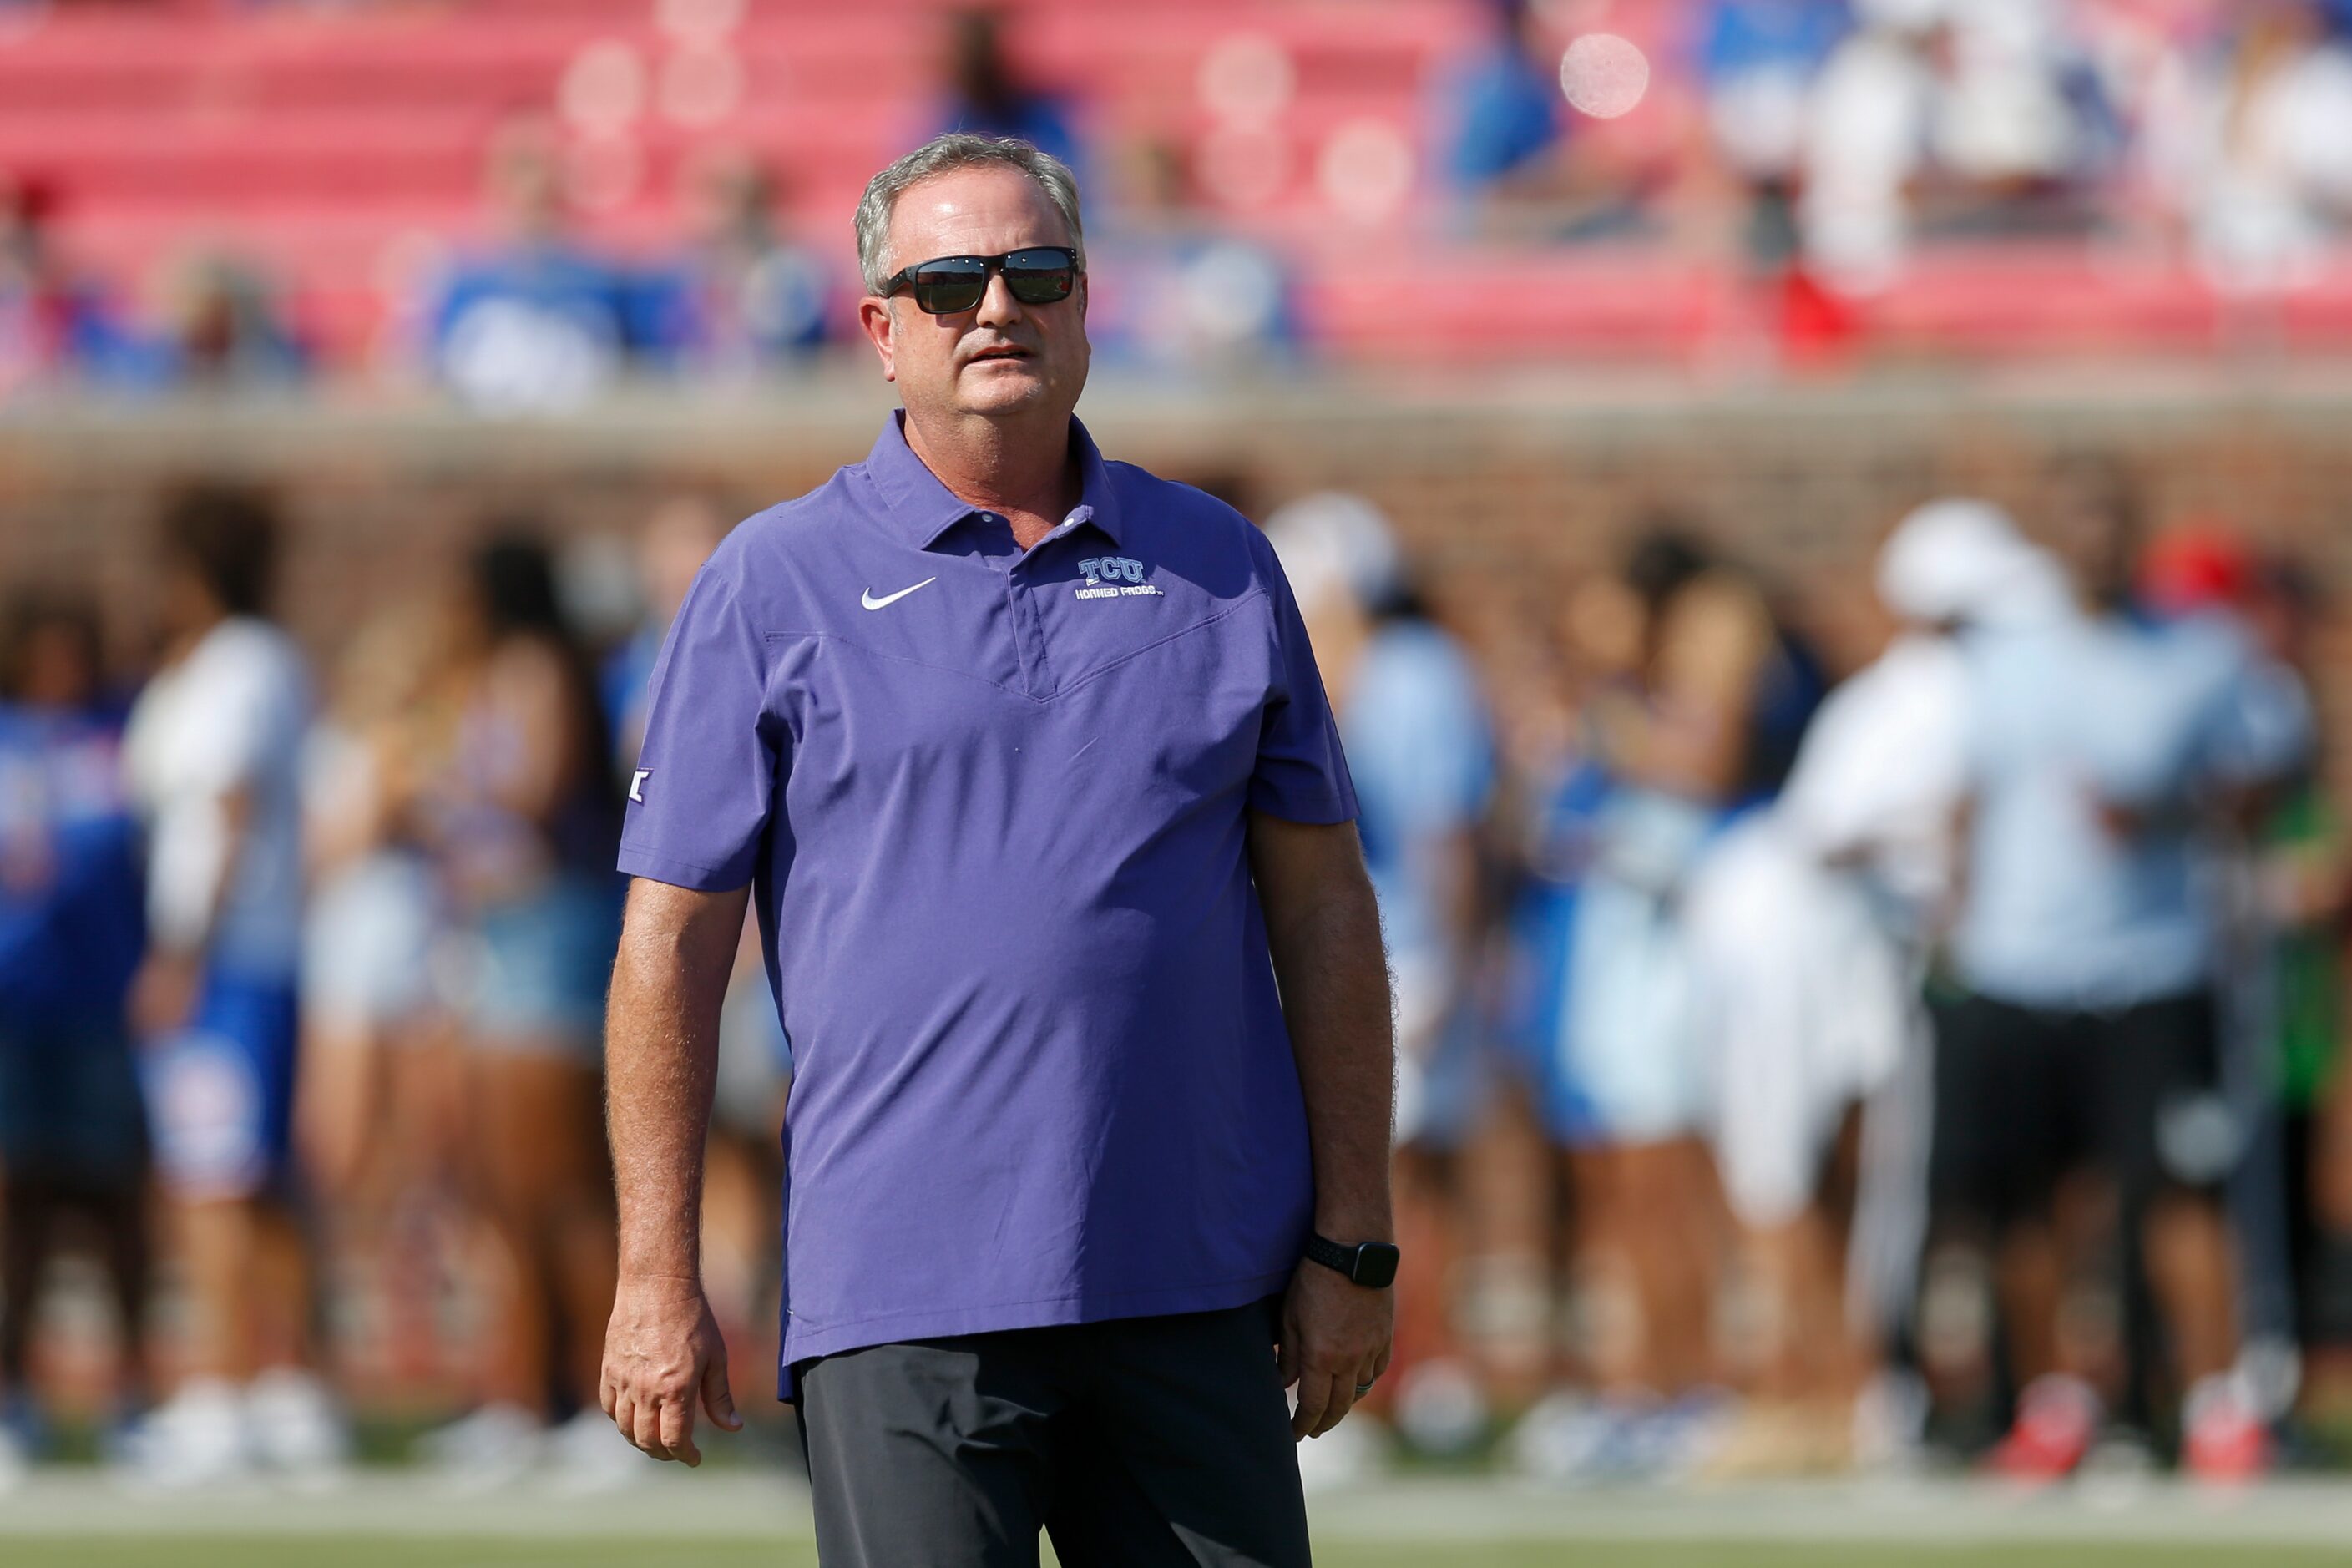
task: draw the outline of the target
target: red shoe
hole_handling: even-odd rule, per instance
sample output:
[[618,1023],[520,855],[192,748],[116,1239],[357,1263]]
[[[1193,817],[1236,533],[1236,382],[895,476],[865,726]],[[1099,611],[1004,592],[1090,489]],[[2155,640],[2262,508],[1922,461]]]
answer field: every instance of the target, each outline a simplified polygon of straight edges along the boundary
[[2200,1381],[2183,1405],[2183,1467],[2196,1480],[2221,1484],[2240,1484],[2257,1479],[2272,1468],[2270,1435],[2232,1378],[2214,1375]]
[[2035,1380],[2021,1395],[2015,1426],[1991,1454],[1989,1465],[1997,1474],[2026,1481],[2055,1481],[2070,1475],[2081,1465],[2095,1436],[2102,1412],[2097,1395],[2082,1380],[2053,1373]]

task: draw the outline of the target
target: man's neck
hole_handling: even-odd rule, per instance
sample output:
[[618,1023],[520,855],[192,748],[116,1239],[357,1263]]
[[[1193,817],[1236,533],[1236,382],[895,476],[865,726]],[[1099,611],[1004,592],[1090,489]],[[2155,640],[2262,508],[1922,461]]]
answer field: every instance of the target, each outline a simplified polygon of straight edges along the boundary
[[999,421],[950,416],[936,427],[908,411],[903,427],[909,448],[954,496],[975,509],[1004,515],[1023,548],[1029,548],[1055,527],[1077,502],[1082,483],[1072,461],[1069,419]]

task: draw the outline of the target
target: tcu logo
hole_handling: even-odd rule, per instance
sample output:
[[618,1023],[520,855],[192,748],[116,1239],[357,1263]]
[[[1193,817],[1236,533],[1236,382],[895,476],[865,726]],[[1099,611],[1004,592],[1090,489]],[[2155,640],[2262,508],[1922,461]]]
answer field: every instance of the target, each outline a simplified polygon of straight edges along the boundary
[[1144,581],[1144,565],[1139,560],[1123,557],[1105,557],[1082,560],[1076,565],[1085,577],[1085,587],[1097,587],[1107,582],[1113,583],[1122,582],[1140,585]]

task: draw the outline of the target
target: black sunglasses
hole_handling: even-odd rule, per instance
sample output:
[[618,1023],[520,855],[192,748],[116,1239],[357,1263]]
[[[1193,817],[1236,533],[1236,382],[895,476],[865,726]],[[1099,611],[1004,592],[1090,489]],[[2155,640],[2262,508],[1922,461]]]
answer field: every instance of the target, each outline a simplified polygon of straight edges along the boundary
[[1079,272],[1076,251],[1065,247],[1033,247],[996,256],[950,256],[915,264],[890,276],[882,295],[887,299],[911,290],[919,309],[933,316],[957,314],[975,309],[984,297],[991,274],[1002,273],[1013,300],[1026,305],[1044,305],[1059,301],[1070,296]]

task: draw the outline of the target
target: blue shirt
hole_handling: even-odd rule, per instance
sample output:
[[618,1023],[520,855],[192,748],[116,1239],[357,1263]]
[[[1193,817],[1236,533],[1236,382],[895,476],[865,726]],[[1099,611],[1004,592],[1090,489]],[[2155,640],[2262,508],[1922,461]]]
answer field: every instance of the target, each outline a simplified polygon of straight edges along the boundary
[[959,132],[1021,141],[1050,155],[1081,175],[1085,174],[1080,145],[1069,114],[1062,103],[1051,95],[1022,90],[1002,107],[989,108],[959,98],[949,100],[936,117],[933,134]]
[[1244,849],[1248,812],[1324,825],[1354,817],[1354,794],[1300,617],[1265,537],[1223,502],[1101,457],[1074,421],[1083,501],[1043,542],[1024,552],[1004,521],[957,500],[909,450],[894,414],[866,460],[730,533],[688,593],[660,658],[619,862],[626,872],[696,889],[751,885],[796,1074],[787,1112],[782,1395],[793,1363],[862,1344],[1241,1305],[1282,1289],[1299,1254],[1313,1204],[1302,1097]]
[[143,946],[142,878],[135,826],[123,788],[116,727],[91,717],[0,704],[0,1026],[113,1032],[122,1028],[125,997]]
[[[1952,946],[1959,978],[1976,991],[2012,1004],[2056,1009],[2114,1009],[2190,993],[2210,983],[2216,952],[2199,802],[2213,785],[2256,783],[2288,770],[2307,744],[2307,721],[2274,698],[2265,668],[2234,627],[2212,619],[2165,628],[2072,616],[2042,625],[1979,631],[1969,637],[1969,778],[1974,804],[1963,912]],[[2102,807],[2130,813],[2140,826],[2121,832]]]
[[1498,182],[1548,152],[1561,138],[1561,94],[1555,69],[1528,58],[1515,46],[1507,43],[1490,47],[1461,71],[1446,93],[1445,168],[1456,189],[1474,191]]
[[1853,20],[1846,0],[1711,0],[1701,26],[1698,60],[1704,79],[1714,84],[1759,70],[1791,70],[1811,78],[1852,27]]
[[646,318],[660,310],[660,296],[593,254],[562,242],[523,246],[467,258],[452,270],[431,305],[428,325],[433,368],[441,380],[470,398],[499,405],[534,405],[584,396],[619,374],[632,351],[641,349],[658,331]]
[[1360,826],[1368,869],[1378,898],[1384,941],[1392,960],[1441,952],[1449,940],[1431,858],[1432,846],[1475,827],[1492,793],[1495,773],[1493,745],[1484,701],[1467,658],[1450,637],[1426,621],[1388,623],[1367,646],[1350,685],[1340,728],[1360,806]]

